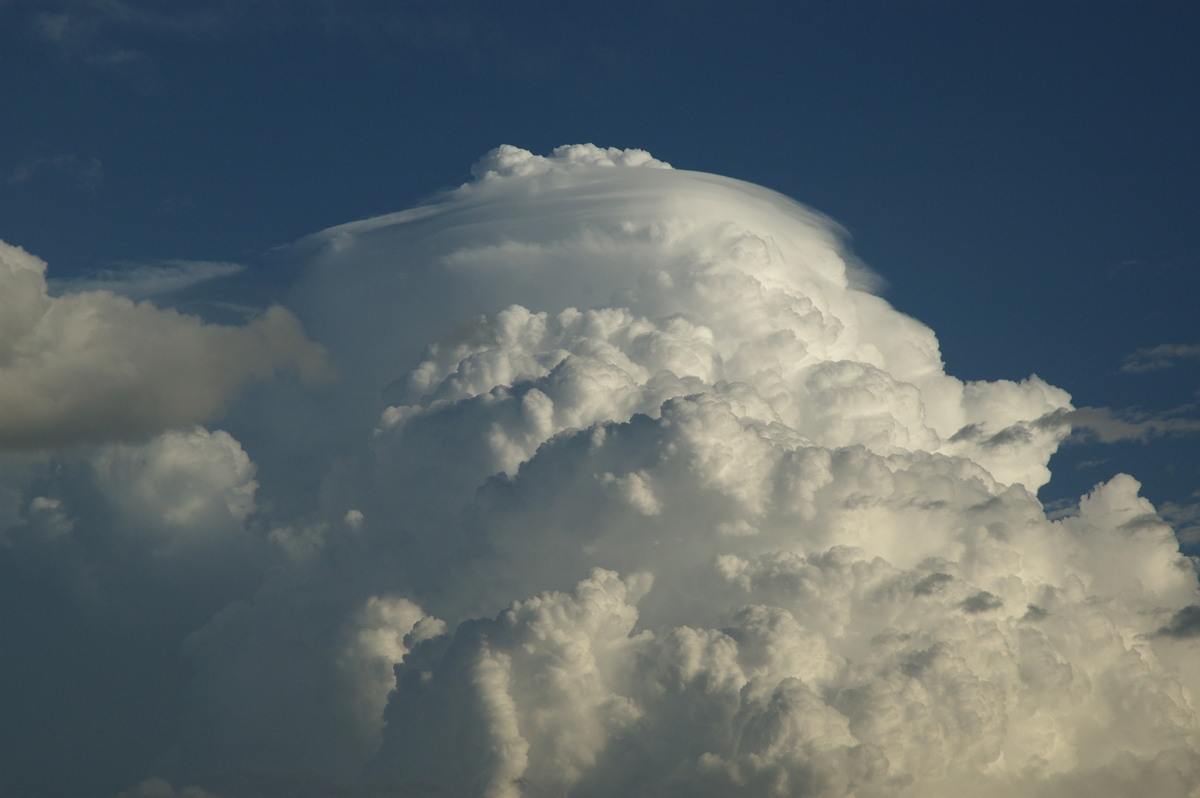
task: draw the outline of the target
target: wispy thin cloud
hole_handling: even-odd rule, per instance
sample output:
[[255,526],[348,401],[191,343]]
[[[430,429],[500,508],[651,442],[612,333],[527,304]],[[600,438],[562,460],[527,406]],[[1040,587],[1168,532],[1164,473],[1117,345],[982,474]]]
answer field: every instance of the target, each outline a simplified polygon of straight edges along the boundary
[[[167,79],[156,63],[155,49],[167,41],[182,39],[220,41],[285,35],[300,31],[329,40],[353,40],[389,57],[410,52],[440,52],[451,56],[459,67],[477,68],[481,60],[500,54],[509,68],[515,63],[510,31],[502,23],[481,21],[471,10],[477,3],[378,3],[361,0],[258,0],[162,3],[143,0],[18,0],[14,7],[25,11],[21,23],[33,39],[63,59],[124,78],[141,91],[159,91]],[[526,62],[541,63],[526,47],[522,54]]]
[[168,8],[158,4],[139,3],[126,0],[68,0],[60,3],[43,4],[31,20],[33,30],[44,40],[84,52],[109,44],[109,37],[123,29],[159,35],[186,34],[210,34],[225,30],[248,9],[263,6],[258,1],[243,4],[213,3],[173,4]]
[[1127,356],[1121,366],[1121,370],[1128,373],[1141,373],[1168,369],[1177,365],[1180,360],[1200,360],[1200,344],[1164,344],[1155,347],[1140,349]]
[[41,175],[49,173],[58,173],[73,179],[82,190],[95,193],[104,181],[104,167],[98,158],[82,158],[73,154],[57,154],[50,156],[23,160],[14,167],[7,180],[8,185],[17,185],[29,182]]
[[42,41],[50,50],[63,59],[95,68],[147,78],[148,59],[145,53],[114,36],[106,20],[113,7],[121,7],[120,3],[67,3],[34,13],[26,23],[33,39]]
[[[1175,530],[1181,542],[1186,545],[1200,544],[1200,501],[1188,503],[1165,502],[1158,508],[1162,517],[1170,523]],[[1193,494],[1193,498],[1200,499],[1200,490]]]
[[1200,433],[1200,418],[1196,415],[1198,408],[1193,405],[1184,405],[1173,409],[1157,413],[1150,413],[1134,409],[1115,410],[1103,407],[1084,407],[1071,410],[1056,410],[1034,421],[1033,426],[1040,428],[1068,426],[1081,438],[1106,443],[1125,441],[1144,442],[1159,438]]
[[39,38],[89,60],[120,50],[119,41],[131,32],[159,37],[194,36],[222,39],[307,28],[329,37],[388,38],[424,48],[457,49],[476,46],[486,33],[466,9],[472,4],[374,3],[357,0],[295,0],[286,4],[269,0],[243,0],[239,2],[199,2],[164,4],[139,0],[62,0],[48,3],[25,3],[34,10],[28,21],[32,32]]
[[173,259],[159,264],[126,264],[120,268],[100,270],[82,278],[63,281],[49,280],[51,292],[58,294],[104,290],[136,300],[160,296],[180,291],[210,280],[233,275],[244,271],[245,267],[239,264],[226,262]]

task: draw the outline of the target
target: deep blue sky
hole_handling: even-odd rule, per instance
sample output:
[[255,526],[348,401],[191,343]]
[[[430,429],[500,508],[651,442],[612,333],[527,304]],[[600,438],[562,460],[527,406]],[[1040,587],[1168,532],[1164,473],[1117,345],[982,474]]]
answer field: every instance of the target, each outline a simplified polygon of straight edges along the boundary
[[[271,248],[333,224],[395,210],[467,179],[470,163],[501,142],[541,152],[568,142],[644,148],[679,168],[715,172],[768,186],[827,213],[848,228],[856,254],[887,279],[889,300],[938,332],[949,372],[965,379],[1040,376],[1074,394],[1076,404],[1159,413],[1196,402],[1200,363],[1195,357],[1156,372],[1122,373],[1121,362],[1140,348],[1200,343],[1196,306],[1200,291],[1200,5],[1189,2],[639,2],[199,2],[0,0],[0,237],[48,260],[52,279],[179,258],[257,264]],[[1133,472],[1154,502],[1193,503],[1200,479],[1195,435],[1137,443],[1072,446],[1055,460],[1046,499],[1074,496],[1117,471]]]

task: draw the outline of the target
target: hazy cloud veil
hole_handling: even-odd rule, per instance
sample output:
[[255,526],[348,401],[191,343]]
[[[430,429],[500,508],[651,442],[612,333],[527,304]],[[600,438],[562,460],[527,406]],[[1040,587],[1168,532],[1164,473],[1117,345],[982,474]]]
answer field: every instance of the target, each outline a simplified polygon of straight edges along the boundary
[[[1039,379],[965,383],[945,373],[934,332],[872,294],[848,266],[836,224],[776,193],[732,179],[673,169],[644,152],[571,145],[543,157],[506,145],[483,157],[471,182],[414,210],[328,229],[290,248],[304,269],[286,305],[244,328],[217,328],[104,293],[46,299],[38,263],[6,249],[0,279],[36,299],[0,317],[0,444],[12,446],[2,501],[8,573],[51,572],[83,613],[138,618],[183,649],[170,733],[126,798],[296,795],[599,796],[1184,796],[1200,794],[1197,572],[1130,476],[1117,475],[1081,500],[1078,515],[1051,521],[1034,495],[1069,427],[1045,422],[1072,412],[1069,395]],[[165,346],[206,354],[186,407],[148,388],[145,410],[123,415],[123,381],[110,381],[81,421],[73,379],[137,325],[161,332],[131,355],[124,380],[174,385]],[[293,366],[314,377],[326,373],[323,346],[339,380],[326,388],[275,387],[251,395],[222,432],[198,427],[238,384]],[[105,320],[90,357],[69,359],[71,301]],[[253,418],[276,434],[243,432]]]

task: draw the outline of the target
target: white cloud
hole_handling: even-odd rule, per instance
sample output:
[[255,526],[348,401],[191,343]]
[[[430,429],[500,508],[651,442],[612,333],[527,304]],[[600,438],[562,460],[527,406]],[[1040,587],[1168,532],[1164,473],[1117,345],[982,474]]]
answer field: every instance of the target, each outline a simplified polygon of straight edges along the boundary
[[21,249],[0,242],[0,448],[55,446],[83,441],[147,437],[167,428],[184,426],[216,417],[239,388],[251,381],[267,379],[286,369],[297,369],[305,379],[320,379],[327,371],[322,350],[307,339],[294,315],[276,306],[242,328],[205,324],[200,319],[96,290],[53,297],[46,292],[45,263]]
[[[408,368],[417,354],[412,342],[450,340],[508,354],[504,344],[490,345],[486,328],[474,333],[478,313],[501,314],[510,305],[549,317],[591,309],[631,314],[630,323],[658,325],[660,339],[678,335],[665,325],[686,325],[711,338],[695,355],[712,361],[705,381],[751,386],[755,399],[797,431],[827,445],[861,443],[877,450],[918,448],[968,454],[994,470],[1000,478],[1036,488],[1049,478],[1044,465],[1063,433],[1050,427],[999,446],[952,436],[969,424],[988,436],[1069,406],[1067,394],[1038,380],[965,384],[945,375],[934,333],[875,296],[850,288],[837,227],[823,217],[765,189],[725,178],[673,170],[640,152],[621,157],[635,165],[611,168],[622,161],[609,150],[576,146],[542,157],[500,147],[475,167],[480,179],[453,192],[431,207],[331,229],[304,242],[315,253],[314,272],[294,301],[314,335],[337,351],[340,367],[366,382],[368,392]],[[425,302],[400,315],[384,297],[420,294]],[[443,378],[454,361],[422,366],[423,379]],[[432,358],[454,357],[448,343],[431,351]],[[360,321],[353,333],[337,320],[352,315]]]
[[[294,247],[306,270],[289,304],[345,377],[324,399],[261,391],[225,433],[191,427],[90,449],[75,468],[36,462],[13,474],[7,504],[21,517],[8,536],[17,557],[75,556],[59,570],[105,597],[125,578],[134,597],[163,596],[162,577],[179,576],[196,623],[173,626],[190,678],[173,705],[183,707],[143,794],[174,795],[172,784],[237,796],[331,794],[816,796],[873,798],[1119,795],[1138,791],[1183,798],[1200,782],[1199,676],[1194,672],[1196,571],[1133,477],[1118,474],[1081,499],[1078,514],[1052,519],[1033,493],[1048,477],[1047,461],[1076,424],[1109,422],[1041,379],[965,383],[945,373],[934,333],[851,280],[836,225],[787,199],[736,180],[672,169],[644,153],[577,145],[540,157],[509,146],[483,158],[472,182],[419,209],[329,229]],[[14,342],[68,297],[46,297],[37,268],[6,277],[30,298],[0,316]],[[203,331],[199,323],[103,294],[78,294],[102,310]],[[258,589],[235,585],[202,596],[196,588],[247,559]],[[288,492],[295,459],[326,475],[301,504]],[[302,433],[294,439],[246,421],[281,417]],[[243,348],[248,329],[222,331],[220,351]],[[152,614],[127,600],[131,618]]]
[[196,557],[198,549],[230,547],[229,537],[240,535],[250,514],[255,510],[255,467],[236,440],[226,433],[197,428],[188,432],[169,431],[144,444],[112,444],[100,449],[91,460],[98,489],[111,500],[118,527],[148,537],[145,545],[158,555],[172,559]]

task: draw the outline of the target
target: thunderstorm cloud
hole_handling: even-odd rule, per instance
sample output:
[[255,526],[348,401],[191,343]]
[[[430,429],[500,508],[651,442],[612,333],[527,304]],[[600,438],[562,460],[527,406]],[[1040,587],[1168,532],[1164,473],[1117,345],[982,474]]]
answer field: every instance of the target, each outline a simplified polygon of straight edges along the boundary
[[[1041,378],[966,382],[946,373],[934,332],[874,294],[831,220],[771,191],[726,177],[677,170],[641,151],[570,145],[543,157],[507,145],[485,155],[468,183],[413,210],[330,228],[285,250],[298,275],[283,304],[242,327],[222,327],[100,290],[50,297],[39,260],[13,247],[0,251],[0,517],[2,612],[15,616],[13,641],[33,647],[47,622],[123,641],[99,663],[117,676],[77,675],[71,661],[5,651],[43,664],[55,688],[3,683],[0,692],[54,695],[78,721],[52,752],[29,756],[27,771],[72,762],[70,748],[108,730],[127,744],[63,791],[114,798],[266,798],[274,796],[827,796],[831,798],[1198,795],[1200,750],[1197,572],[1134,478],[1119,473],[1081,498],[1078,513],[1052,521],[1035,495],[1074,422],[1100,424]],[[336,382],[310,385],[279,378],[227,406],[244,386],[290,369]],[[111,730],[132,712],[145,731]]]

